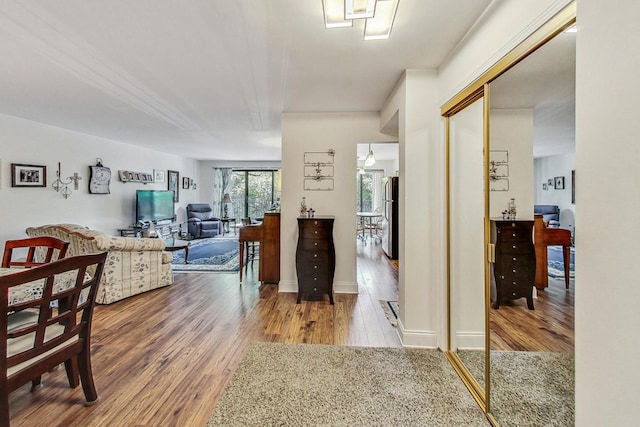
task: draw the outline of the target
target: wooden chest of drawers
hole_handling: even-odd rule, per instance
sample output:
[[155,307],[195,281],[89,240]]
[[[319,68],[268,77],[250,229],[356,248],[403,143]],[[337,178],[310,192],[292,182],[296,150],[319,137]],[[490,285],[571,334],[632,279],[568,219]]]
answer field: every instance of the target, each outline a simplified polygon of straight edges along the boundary
[[334,217],[323,216],[312,218],[298,218],[298,228],[299,234],[296,255],[296,265],[298,284],[298,290],[297,303],[300,303],[302,296],[314,300],[321,299],[328,293],[330,302],[333,305],[333,281],[335,269],[335,252],[333,240],[333,231]]
[[496,284],[496,299],[492,307],[498,309],[502,302],[525,297],[529,309],[533,310],[533,288],[535,276],[535,266],[536,262],[535,251],[532,239],[533,221],[525,220],[495,220],[495,262],[493,266]]

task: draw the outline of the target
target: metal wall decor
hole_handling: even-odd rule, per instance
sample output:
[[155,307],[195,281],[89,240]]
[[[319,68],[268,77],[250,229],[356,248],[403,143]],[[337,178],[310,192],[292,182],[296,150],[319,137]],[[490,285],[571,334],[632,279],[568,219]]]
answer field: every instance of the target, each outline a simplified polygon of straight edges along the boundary
[[62,163],[58,162],[58,169],[56,172],[56,179],[52,185],[53,189],[58,192],[66,199],[71,195],[72,191],[69,186],[73,181],[74,185],[74,189],[77,190],[78,188],[78,181],[82,179],[78,174],[79,173],[74,173],[73,176],[67,177],[68,181],[63,181],[61,178],[61,164]]
[[304,152],[304,190],[319,191],[330,191],[334,189],[334,163],[335,149],[330,149],[325,152]]
[[489,172],[490,184],[490,191],[509,191],[509,168],[508,164],[509,160],[509,155],[507,150],[491,150],[490,153]]

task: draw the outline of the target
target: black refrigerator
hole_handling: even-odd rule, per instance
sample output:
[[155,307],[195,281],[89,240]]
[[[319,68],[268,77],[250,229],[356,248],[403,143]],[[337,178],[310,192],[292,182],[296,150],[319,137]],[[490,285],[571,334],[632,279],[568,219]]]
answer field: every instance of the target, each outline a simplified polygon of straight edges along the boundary
[[399,211],[398,207],[399,203],[399,177],[385,177],[384,182],[383,209],[384,214],[382,232],[382,247],[388,258],[398,260],[399,244],[398,240],[399,236]]

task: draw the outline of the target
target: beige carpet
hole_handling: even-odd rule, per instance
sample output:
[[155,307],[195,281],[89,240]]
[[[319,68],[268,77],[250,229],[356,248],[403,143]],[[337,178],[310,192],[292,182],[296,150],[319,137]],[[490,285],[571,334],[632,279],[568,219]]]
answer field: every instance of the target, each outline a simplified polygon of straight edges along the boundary
[[436,350],[328,346],[324,345],[255,343],[251,345],[211,416],[207,426],[489,426],[488,422],[442,353]]

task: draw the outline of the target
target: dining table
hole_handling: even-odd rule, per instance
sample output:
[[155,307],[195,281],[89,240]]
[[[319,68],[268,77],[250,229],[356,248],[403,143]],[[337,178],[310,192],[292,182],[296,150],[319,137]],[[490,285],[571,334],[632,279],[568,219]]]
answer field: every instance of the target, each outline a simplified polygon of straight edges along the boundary
[[382,217],[382,212],[366,212],[360,211],[362,212],[356,212],[357,217],[363,222],[362,239],[365,240],[365,232],[367,228],[369,231],[369,238],[373,237],[373,231],[376,227],[374,225],[374,219],[376,223],[378,219]]

